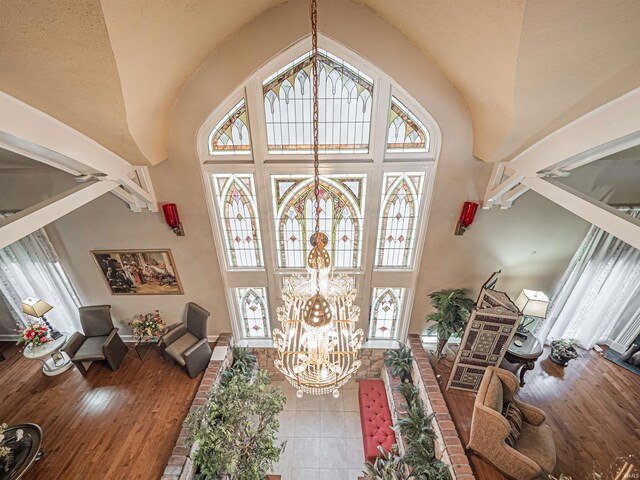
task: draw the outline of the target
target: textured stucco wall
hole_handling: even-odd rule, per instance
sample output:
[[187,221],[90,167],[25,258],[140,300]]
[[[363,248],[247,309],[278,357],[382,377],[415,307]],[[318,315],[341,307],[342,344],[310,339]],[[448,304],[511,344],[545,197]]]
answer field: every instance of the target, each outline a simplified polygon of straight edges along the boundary
[[[186,237],[176,237],[164,224],[161,214],[130,212],[122,202],[108,194],[56,221],[49,229],[85,302],[111,304],[117,321],[128,332],[127,322],[137,314],[159,308],[168,321],[181,319],[186,301],[195,301],[212,312],[208,333],[213,335],[230,329],[229,317],[198,164],[195,140],[197,130],[211,112],[254,71],[283,49],[308,34],[308,5],[303,2],[292,2],[268,11],[250,24],[209,57],[185,85],[173,108],[169,160],[149,169],[159,201],[178,203],[186,232]],[[468,109],[461,97],[426,53],[367,8],[350,2],[327,0],[321,25],[322,33],[349,47],[388,73],[431,113],[442,130],[442,148],[412,316],[411,332],[420,333],[428,307],[425,295],[434,290],[447,287],[463,287],[477,290],[490,273],[501,268],[503,272],[500,288],[515,296],[522,287],[548,291],[564,269],[587,228],[586,223],[534,193],[527,193],[508,211],[480,211],[476,222],[464,236],[453,236],[455,223],[463,201],[478,201],[484,194],[491,167],[472,156],[472,130]],[[91,257],[90,249],[168,248],[172,250],[185,291],[183,296],[111,296]],[[0,210],[3,195],[0,189]]]

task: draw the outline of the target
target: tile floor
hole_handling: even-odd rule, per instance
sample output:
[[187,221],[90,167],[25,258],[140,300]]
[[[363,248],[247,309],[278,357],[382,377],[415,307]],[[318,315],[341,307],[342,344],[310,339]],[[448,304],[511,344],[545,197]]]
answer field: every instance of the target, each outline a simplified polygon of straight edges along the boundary
[[331,395],[319,396],[304,395],[301,399],[296,398],[295,389],[287,382],[273,382],[277,386],[283,388],[287,402],[280,418],[280,427],[279,438],[288,442],[274,473],[282,475],[282,480],[355,480],[360,476],[364,465],[364,455],[357,394],[357,383],[352,380],[343,387],[339,399],[334,399]]

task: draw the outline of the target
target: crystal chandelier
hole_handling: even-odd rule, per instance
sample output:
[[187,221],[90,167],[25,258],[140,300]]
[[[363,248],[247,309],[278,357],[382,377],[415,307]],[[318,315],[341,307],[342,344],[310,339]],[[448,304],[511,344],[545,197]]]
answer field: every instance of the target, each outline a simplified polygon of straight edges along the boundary
[[356,296],[353,279],[345,274],[332,274],[331,269],[331,260],[326,248],[329,237],[320,228],[319,134],[317,19],[316,0],[311,0],[312,46],[314,185],[315,217],[315,230],[310,240],[312,249],[307,258],[307,275],[296,274],[287,279],[283,292],[284,306],[276,309],[282,329],[273,329],[273,341],[278,353],[275,366],[297,390],[297,396],[301,398],[304,392],[315,395],[331,393],[337,398],[339,394],[339,388],[347,382],[360,366],[359,353],[363,339],[363,331],[356,328],[360,308],[352,304]]

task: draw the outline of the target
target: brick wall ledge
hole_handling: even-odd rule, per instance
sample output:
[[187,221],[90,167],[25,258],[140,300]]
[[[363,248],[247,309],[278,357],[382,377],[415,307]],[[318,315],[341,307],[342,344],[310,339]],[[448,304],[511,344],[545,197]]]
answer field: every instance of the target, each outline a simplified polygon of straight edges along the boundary
[[[221,371],[232,362],[231,348],[232,344],[232,336],[228,333],[224,333],[219,336],[210,360],[190,408],[189,413],[206,405],[209,392],[215,384],[219,383]],[[194,464],[192,458],[193,453],[197,450],[197,443],[188,448],[188,440],[190,431],[185,418],[170,458],[166,466],[161,480],[191,480],[194,476]]]
[[450,465],[452,476],[455,480],[476,480],[459,435],[454,424],[432,366],[424,349],[419,335],[409,335],[409,345],[413,353],[414,361],[412,376],[415,384],[420,389],[422,398],[428,413],[434,413],[434,428],[436,435],[436,450],[438,458]]

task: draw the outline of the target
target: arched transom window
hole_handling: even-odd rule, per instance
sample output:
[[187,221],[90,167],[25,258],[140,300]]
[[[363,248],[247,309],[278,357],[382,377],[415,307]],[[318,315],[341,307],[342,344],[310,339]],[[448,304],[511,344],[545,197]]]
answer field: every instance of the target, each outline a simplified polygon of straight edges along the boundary
[[[321,36],[318,74],[320,109],[321,184],[319,193],[321,229],[328,235],[333,268],[353,276],[359,293],[356,301],[364,314],[360,319],[372,342],[405,339],[426,225],[430,194],[440,143],[438,126],[422,105],[413,100],[392,78],[341,45]],[[235,337],[252,343],[269,337],[284,282],[291,274],[304,271],[313,225],[315,199],[312,178],[312,99],[311,58],[306,40],[284,52],[256,72],[203,123],[198,135],[200,159],[210,197],[210,212],[227,295]]]

